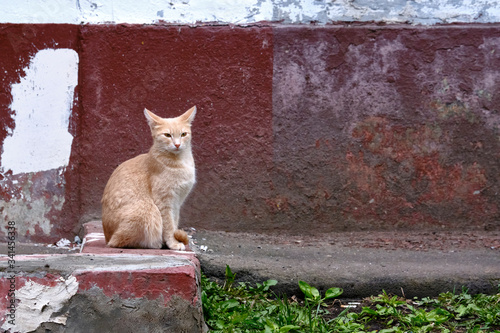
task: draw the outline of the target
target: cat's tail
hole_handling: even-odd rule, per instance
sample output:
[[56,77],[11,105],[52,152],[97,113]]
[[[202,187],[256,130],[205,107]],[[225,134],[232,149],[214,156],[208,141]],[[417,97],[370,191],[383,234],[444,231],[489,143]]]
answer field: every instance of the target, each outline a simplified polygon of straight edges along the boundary
[[174,237],[177,241],[181,242],[185,245],[187,246],[189,243],[189,241],[187,233],[185,231],[178,229],[174,232]]

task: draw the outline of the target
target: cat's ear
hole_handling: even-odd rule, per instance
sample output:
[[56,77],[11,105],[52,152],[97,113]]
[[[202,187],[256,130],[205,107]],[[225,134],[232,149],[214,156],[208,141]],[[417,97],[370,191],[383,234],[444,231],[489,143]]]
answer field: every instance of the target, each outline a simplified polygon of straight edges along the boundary
[[162,118],[156,115],[147,109],[145,107],[144,112],[144,113],[150,127],[153,128],[161,123]]
[[180,116],[179,115],[179,119],[185,122],[191,123],[193,121],[196,114],[196,106],[194,106]]

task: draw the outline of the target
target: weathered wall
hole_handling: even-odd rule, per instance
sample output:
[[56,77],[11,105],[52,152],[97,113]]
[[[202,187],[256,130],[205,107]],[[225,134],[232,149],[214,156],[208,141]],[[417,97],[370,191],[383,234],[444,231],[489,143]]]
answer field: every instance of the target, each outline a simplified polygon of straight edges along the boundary
[[[285,227],[291,221],[305,220],[316,230],[443,227],[454,228],[497,226],[499,221],[500,123],[498,87],[500,82],[500,31],[498,27],[464,26],[421,28],[423,27],[351,27],[310,28],[280,27],[275,28],[273,100],[274,159],[276,175],[276,219]],[[299,230],[299,223],[291,227]]]
[[[15,221],[21,240],[51,241],[77,233],[82,222],[100,217],[100,196],[110,173],[119,163],[148,149],[152,140],[142,113],[144,106],[165,117],[176,115],[195,104],[199,110],[194,126],[194,150],[199,180],[183,211],[181,226],[237,231],[275,231],[295,233],[369,229],[418,228],[499,228],[500,119],[498,90],[499,82],[500,25],[496,24],[464,24],[437,26],[390,25],[363,23],[348,25],[284,25],[278,21],[294,23],[377,20],[431,24],[437,22],[496,22],[500,8],[477,0],[472,8],[459,1],[378,3],[376,8],[367,3],[290,2],[287,6],[265,1],[237,7],[214,1],[209,9],[191,1],[137,8],[127,2],[111,10],[107,1],[64,7],[56,0],[42,10],[15,10],[7,3],[1,21],[20,24],[0,24],[0,70],[3,75],[0,93],[0,209],[3,221]],[[38,22],[63,23],[94,22],[127,22],[135,7],[137,22],[200,23],[190,26],[123,24],[31,24]],[[248,26],[207,24],[214,21]],[[264,19],[275,22],[253,24]]]

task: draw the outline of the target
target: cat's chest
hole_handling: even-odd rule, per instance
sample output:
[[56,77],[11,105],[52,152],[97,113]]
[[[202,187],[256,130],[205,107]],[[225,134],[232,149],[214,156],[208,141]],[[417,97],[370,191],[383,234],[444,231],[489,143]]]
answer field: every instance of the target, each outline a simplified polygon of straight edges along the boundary
[[152,178],[152,187],[153,195],[162,197],[166,195],[172,195],[181,197],[181,198],[186,196],[192,188],[195,182],[195,166],[185,165],[182,167],[170,168],[166,168],[159,174]]

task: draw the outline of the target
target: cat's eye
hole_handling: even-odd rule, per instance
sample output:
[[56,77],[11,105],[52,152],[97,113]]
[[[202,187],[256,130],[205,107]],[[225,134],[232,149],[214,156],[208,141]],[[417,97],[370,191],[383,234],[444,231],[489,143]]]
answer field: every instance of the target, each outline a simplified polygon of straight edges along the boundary
[[171,134],[169,133],[165,133],[164,135],[169,138],[171,138]]
[[182,132],[181,135],[181,137],[184,137],[188,134],[186,132]]

